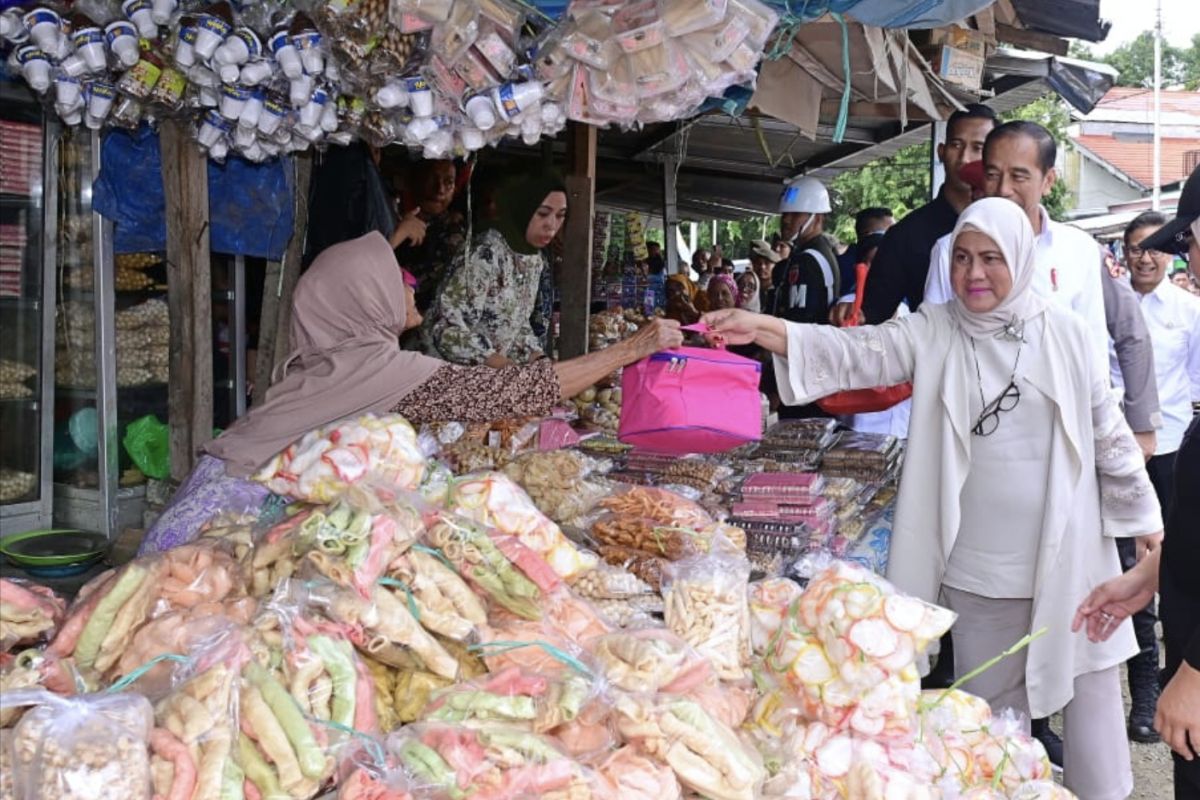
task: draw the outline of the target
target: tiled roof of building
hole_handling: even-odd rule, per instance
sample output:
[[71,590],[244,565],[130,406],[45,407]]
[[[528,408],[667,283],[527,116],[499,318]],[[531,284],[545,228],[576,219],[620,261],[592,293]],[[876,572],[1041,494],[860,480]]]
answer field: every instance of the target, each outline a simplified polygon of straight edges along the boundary
[[[1081,135],[1073,137],[1074,142],[1146,188],[1150,188],[1153,183],[1153,144],[1149,141],[1135,141],[1121,140],[1111,135]],[[1162,142],[1161,161],[1161,185],[1169,184],[1185,179],[1200,158],[1200,138],[1164,138]]]

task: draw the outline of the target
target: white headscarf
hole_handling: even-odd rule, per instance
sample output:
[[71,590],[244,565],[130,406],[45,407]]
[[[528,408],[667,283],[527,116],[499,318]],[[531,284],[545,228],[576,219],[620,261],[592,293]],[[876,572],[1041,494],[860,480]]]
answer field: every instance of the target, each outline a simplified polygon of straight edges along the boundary
[[[1035,235],[1024,211],[1012,201],[1001,198],[987,198],[976,201],[966,208],[959,218],[952,234],[952,244],[964,230],[977,231],[989,237],[1003,254],[1012,278],[1012,286],[1009,293],[994,310],[982,313],[969,311],[957,297],[949,303],[952,314],[961,328],[970,336],[979,339],[997,335],[1015,322],[1022,323],[1042,313],[1046,307],[1045,301],[1031,289],[1035,268],[1034,248]],[[951,254],[951,272],[955,268]]]

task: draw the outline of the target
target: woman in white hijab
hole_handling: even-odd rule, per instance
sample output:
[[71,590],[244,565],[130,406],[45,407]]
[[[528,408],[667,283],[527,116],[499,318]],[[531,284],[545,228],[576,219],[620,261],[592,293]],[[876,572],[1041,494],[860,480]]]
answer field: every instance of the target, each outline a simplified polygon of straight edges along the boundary
[[755,343],[773,352],[783,402],[804,404],[834,392],[914,382],[909,444],[898,498],[888,576],[902,591],[951,607],[960,616],[953,630],[956,673],[963,675],[1031,632],[1046,631],[1020,654],[1007,659],[963,687],[987,699],[998,710],[1007,706],[1035,719],[1065,710],[1065,784],[1083,799],[1125,799],[1133,788],[1117,666],[1137,651],[1131,624],[1125,621],[1106,643],[1093,643],[1070,633],[1072,611],[1094,586],[1121,573],[1113,537],[1155,534],[1162,529],[1161,515],[1137,446],[1102,375],[1093,374],[1085,325],[1071,312],[1048,305],[1032,292],[1034,234],[1023,212],[1011,201],[995,198],[978,201],[961,214],[954,232],[952,279],[956,300],[882,325],[845,329],[792,323],[739,310],[710,313],[704,317],[713,338],[731,344]]

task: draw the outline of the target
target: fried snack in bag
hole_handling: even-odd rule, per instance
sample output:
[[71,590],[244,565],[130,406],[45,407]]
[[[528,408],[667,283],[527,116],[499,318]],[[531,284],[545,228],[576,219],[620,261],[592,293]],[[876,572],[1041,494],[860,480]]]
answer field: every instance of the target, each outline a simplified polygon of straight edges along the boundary
[[550,739],[522,730],[500,726],[469,727],[438,723],[420,723],[400,729],[387,738],[388,753],[396,756],[415,781],[456,800],[514,800],[527,797],[588,797],[590,777],[583,767],[559,750]]
[[110,693],[63,698],[40,689],[7,692],[0,700],[0,708],[35,706],[22,717],[14,732],[12,780],[14,795],[19,798],[54,800],[151,800],[151,791],[148,741],[153,723],[153,712],[149,702],[140,695],[132,693]]
[[[185,609],[172,611],[154,618],[138,628],[117,663],[106,677],[111,680],[130,674],[162,655],[187,653],[230,626],[249,624],[257,610],[257,601],[252,598],[238,598],[216,603],[204,603]],[[138,678],[134,686],[148,696],[157,696],[170,678],[170,664],[163,662],[153,665]]]
[[624,746],[614,752],[597,767],[600,778],[598,800],[681,800],[682,791],[673,771],[668,767],[645,756],[636,747]]
[[554,450],[527,453],[518,457],[503,468],[504,473],[522,487],[536,506],[550,519],[560,524],[566,524],[585,514],[609,492],[605,483],[589,479],[603,465],[579,452],[567,450]]
[[[798,602],[799,621],[816,635],[827,652],[830,662],[842,668],[842,677],[852,690],[865,691],[887,676],[896,675],[911,669],[917,654],[947,631],[955,620],[954,612],[899,593],[886,581],[863,567],[838,560],[816,575],[809,583]],[[846,669],[851,664],[860,665],[861,669]]]
[[513,614],[529,620],[540,619],[542,615],[541,602],[542,594],[538,586],[513,564],[479,525],[463,518],[441,513],[428,528],[426,539],[479,593]]
[[364,596],[368,595],[378,578],[384,575],[390,563],[409,549],[423,531],[420,514],[411,506],[394,504],[387,509],[369,492],[352,489],[348,500],[341,500],[325,508],[313,509],[297,529],[292,549],[293,553],[306,551],[305,559],[331,580],[344,586],[350,586]]
[[388,567],[388,577],[401,584],[398,588],[411,596],[418,611],[421,624],[429,630],[458,641],[468,641],[476,638],[478,628],[487,623],[487,611],[482,601],[461,577],[436,556],[422,549],[414,549],[394,560]]
[[668,566],[663,591],[666,627],[708,658],[721,680],[739,680],[745,677],[750,653],[749,630],[749,610],[746,588],[751,568],[744,555],[715,545],[709,553],[688,558]]
[[1037,780],[1023,784],[1010,794],[1010,800],[1076,800],[1076,796],[1070,791],[1051,780]]
[[330,503],[339,497],[352,485],[368,478],[381,485],[409,491],[418,489],[425,475],[427,459],[418,442],[417,434],[407,420],[396,414],[364,414],[354,418],[344,419],[307,434],[275,456],[252,477],[275,493],[312,503]]
[[696,503],[668,490],[658,488],[637,486],[614,494],[600,502],[599,506],[617,515],[646,518],[660,525],[700,531],[713,524],[712,517]]
[[694,701],[661,695],[620,695],[616,701],[616,719],[621,735],[651,757],[670,766],[683,786],[714,800],[751,800],[757,797],[766,774],[759,755],[740,740],[732,730],[716,721]]
[[867,739],[848,732],[838,732],[818,721],[795,728],[782,747],[783,769],[765,785],[764,797],[771,798],[875,798],[902,797],[914,800],[939,800],[941,795],[933,784],[938,767],[914,747],[910,737]]
[[382,742],[370,738],[368,749],[361,738],[356,738],[346,746],[341,754],[338,769],[336,800],[413,800],[411,781],[399,765],[397,759],[387,756]]
[[713,671],[709,662],[681,638],[664,629],[659,628],[606,634],[592,644],[591,654],[611,684],[624,691],[654,693],[658,691],[684,693],[713,680]]
[[327,616],[341,626],[354,644],[368,654],[387,663],[393,663],[389,652],[398,649],[415,654],[423,665],[431,671],[454,681],[459,675],[458,661],[418,621],[405,601],[380,585],[375,585],[366,599],[356,591],[326,581],[310,587],[309,592]]
[[497,723],[516,726],[538,733],[546,733],[577,719],[586,705],[596,697],[596,687],[590,677],[577,672],[569,672],[554,678],[526,672],[517,667],[510,667],[471,682],[461,683],[434,693],[422,714],[422,720],[433,722],[480,724]]
[[514,481],[503,473],[483,473],[478,475],[468,476],[455,482],[451,490],[450,511],[501,533],[512,536],[539,555],[547,562],[557,575],[568,582],[592,568],[596,562],[595,557],[576,548],[563,534],[559,526],[544,515]]
[[751,645],[754,653],[761,655],[766,652],[784,624],[788,609],[801,595],[802,589],[795,581],[783,577],[754,581],[749,587],[750,631]]
[[32,643],[52,635],[65,616],[66,603],[47,587],[17,579],[0,578],[0,653],[8,652],[17,646]]

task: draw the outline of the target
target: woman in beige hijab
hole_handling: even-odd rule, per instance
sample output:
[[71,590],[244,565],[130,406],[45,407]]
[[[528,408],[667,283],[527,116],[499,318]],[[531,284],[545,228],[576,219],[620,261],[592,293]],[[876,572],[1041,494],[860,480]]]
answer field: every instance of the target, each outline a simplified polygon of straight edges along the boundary
[[1025,649],[967,683],[964,688],[987,699],[997,711],[1007,706],[1036,719],[1064,710],[1065,784],[1082,799],[1121,800],[1132,791],[1129,746],[1125,731],[1118,666],[1138,649],[1128,621],[1105,643],[1071,635],[1072,612],[1094,586],[1121,573],[1114,538],[1160,533],[1162,519],[1138,447],[1103,376],[1094,374],[1084,323],[1070,311],[1048,305],[1032,291],[1034,234],[1024,214],[1013,202],[995,197],[974,203],[961,214],[953,235],[952,280],[956,300],[882,325],[846,329],[792,323],[739,310],[710,313],[704,319],[717,337],[732,345],[753,342],[773,352],[784,403],[806,403],[835,392],[914,382],[910,436],[898,497],[888,577],[902,591],[949,606],[959,615],[953,631],[956,674],[964,675],[1031,632],[1046,631]]
[[414,288],[401,270],[385,237],[374,232],[324,250],[299,280],[294,294],[291,327],[292,350],[263,404],[252,409],[209,445],[169,506],[144,538],[142,552],[167,549],[195,538],[202,523],[231,501],[254,510],[267,498],[266,490],[245,479],[280,451],[307,432],[348,416],[369,412],[402,414],[415,424],[447,420],[482,422],[517,416],[542,416],[565,398],[573,397],[606,375],[655,352],[682,344],[678,322],[655,320],[631,338],[611,348],[560,363],[545,358],[528,365],[501,368],[456,366],[399,348],[399,335],[422,324],[415,306]]

